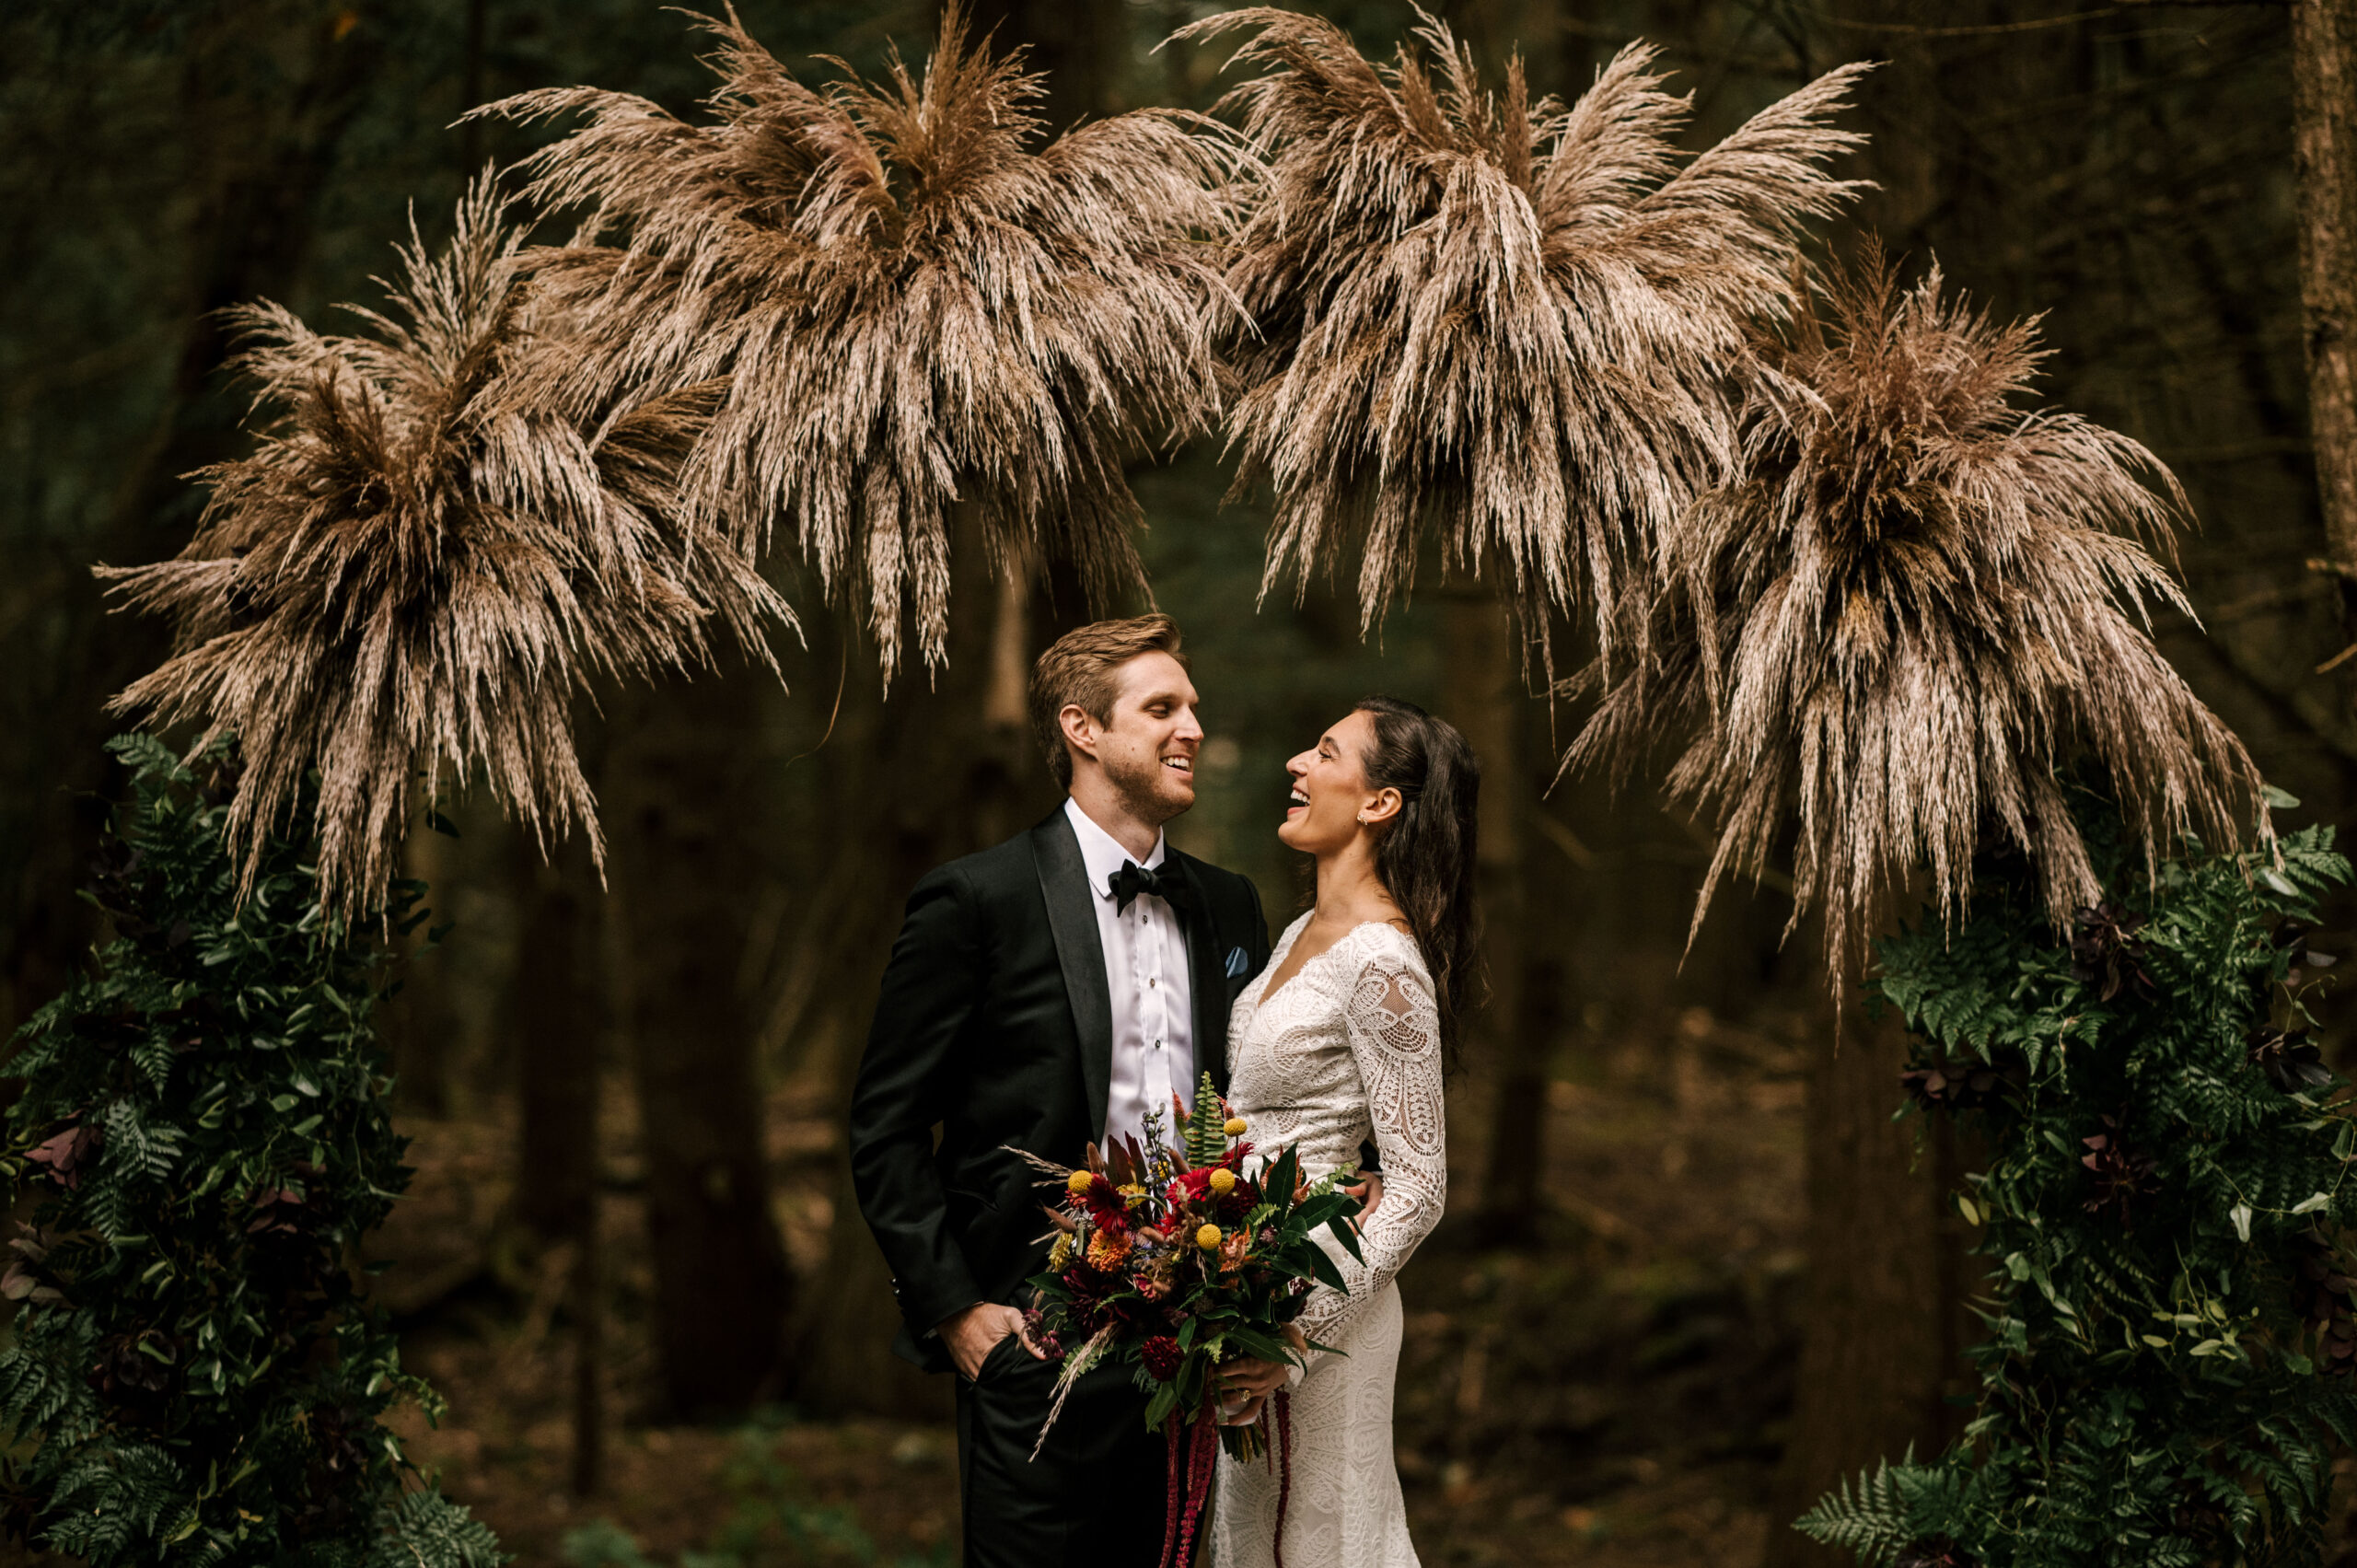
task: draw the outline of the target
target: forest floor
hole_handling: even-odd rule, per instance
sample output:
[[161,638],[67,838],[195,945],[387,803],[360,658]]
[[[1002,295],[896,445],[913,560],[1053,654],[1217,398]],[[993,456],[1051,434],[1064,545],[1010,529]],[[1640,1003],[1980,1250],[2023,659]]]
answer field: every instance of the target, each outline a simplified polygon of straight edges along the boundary
[[[1533,1248],[1483,1248],[1471,1232],[1485,1095],[1472,1085],[1452,1117],[1453,1215],[1401,1276],[1409,1313],[1396,1421],[1399,1463],[1419,1552],[1432,1565],[1586,1563],[1597,1568],[1677,1568],[1755,1561],[1770,1523],[1766,1498],[1790,1400],[1801,1271],[1801,1017],[1736,1029],[1695,1010],[1620,1046],[1567,1051],[1576,1068],[1550,1086],[1547,1155],[1555,1205]],[[561,1314],[563,1259],[535,1264],[517,1249],[504,1218],[512,1133],[494,1108],[486,1117],[408,1123],[418,1177],[380,1251],[401,1260],[381,1286],[402,1318],[406,1363],[435,1383],[451,1406],[437,1430],[410,1411],[399,1423],[415,1458],[496,1529],[526,1566],[738,1568],[785,1562],[953,1563],[957,1555],[955,1445],[946,1423],[813,1420],[782,1409],[735,1431],[647,1423],[653,1372],[627,1132],[608,1147],[622,1174],[606,1206],[615,1289],[606,1385],[612,1428],[603,1493],[584,1501],[568,1494],[570,1336]],[[814,1271],[823,1258],[838,1136],[784,1096],[772,1116],[781,1218],[798,1263]]]

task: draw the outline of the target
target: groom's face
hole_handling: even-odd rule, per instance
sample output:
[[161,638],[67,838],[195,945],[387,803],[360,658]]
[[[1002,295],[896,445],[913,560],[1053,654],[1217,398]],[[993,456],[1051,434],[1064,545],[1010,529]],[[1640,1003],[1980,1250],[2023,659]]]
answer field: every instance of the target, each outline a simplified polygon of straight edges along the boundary
[[1124,663],[1118,671],[1120,690],[1106,724],[1093,725],[1096,757],[1107,778],[1137,818],[1156,823],[1187,811],[1195,800],[1195,761],[1204,734],[1195,714],[1199,699],[1184,668],[1173,657],[1157,650]]

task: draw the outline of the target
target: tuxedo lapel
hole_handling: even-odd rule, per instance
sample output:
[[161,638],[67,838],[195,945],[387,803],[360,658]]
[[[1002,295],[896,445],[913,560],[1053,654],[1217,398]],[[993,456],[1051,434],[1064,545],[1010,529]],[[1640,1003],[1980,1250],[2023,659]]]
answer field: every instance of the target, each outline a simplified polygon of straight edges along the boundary
[[1102,1144],[1108,1109],[1112,1047],[1111,1006],[1093,896],[1077,838],[1062,809],[1031,831],[1039,876],[1079,1043],[1083,1085],[1089,1109],[1092,1139]]
[[[1227,1085],[1226,1037],[1228,1017],[1227,976],[1206,892],[1190,860],[1174,854],[1166,859],[1166,866],[1175,864],[1193,893],[1180,917],[1189,955],[1195,1063],[1198,1073],[1208,1072],[1223,1094]],[[1182,1100],[1192,1106],[1196,1085],[1176,1086]]]

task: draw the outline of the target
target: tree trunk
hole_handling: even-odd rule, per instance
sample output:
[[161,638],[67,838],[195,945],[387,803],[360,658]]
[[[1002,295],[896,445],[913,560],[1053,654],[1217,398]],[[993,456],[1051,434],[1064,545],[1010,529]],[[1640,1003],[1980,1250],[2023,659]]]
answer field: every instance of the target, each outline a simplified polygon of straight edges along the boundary
[[[466,114],[486,100],[484,76],[489,0],[466,0],[462,51],[463,65],[460,81],[460,114]],[[483,121],[469,119],[459,128],[460,177],[472,180],[482,169]]]
[[[1528,970],[1541,950],[1529,930],[1527,818],[1537,803],[1527,772],[1523,730],[1532,701],[1524,688],[1521,633],[1491,583],[1466,578],[1442,589],[1443,714],[1462,733],[1480,762],[1481,777],[1478,881],[1488,995],[1485,1005],[1465,1012],[1460,1043],[1474,1080],[1492,1092],[1474,1234],[1487,1245],[1527,1246],[1538,1240],[1543,1212],[1547,1086],[1552,1063],[1552,980],[1533,987]],[[1468,48],[1491,91],[1503,93],[1508,59],[1538,52],[1537,75],[1551,78],[1561,23],[1551,4],[1513,8],[1494,0],[1448,0],[1435,8]]]
[[[1864,994],[1852,984],[1838,1028],[1829,1020],[1810,1063],[1805,1111],[1807,1277],[1801,1354],[1783,1460],[1773,1493],[1764,1559],[1767,1568],[1856,1568],[1853,1555],[1817,1547],[1790,1525],[1842,1480],[1914,1448],[1920,1458],[1939,1452],[1970,1413],[1943,1401],[1975,1387],[1961,1347],[1985,1335],[1965,1321],[1965,1298],[1978,1275],[1948,1194],[1963,1163],[1947,1124],[1890,1120],[1899,1104],[1904,1038],[1895,1020],[1869,1020]],[[2038,157],[1992,161],[1957,131],[1968,114],[1977,136],[1989,122],[1979,116],[2028,102],[2080,103],[2096,91],[2094,47],[2079,29],[2058,30],[2035,53],[2013,51],[2002,30],[1948,38],[1920,30],[1925,8],[1910,0],[1864,0],[1849,13],[1878,28],[1892,60],[1863,99],[1856,123],[1875,139],[1849,173],[1878,182],[1861,213],[1898,252],[1935,253],[1962,274],[1960,246],[1978,261],[1979,292],[2011,311],[2051,304],[2050,296],[2021,291],[2059,285],[2056,271],[2069,257],[2025,265],[2046,211],[2026,192],[2025,168],[2045,179],[2095,158],[2085,140],[2101,130],[2083,114],[2038,120]],[[2003,24],[2017,14],[2009,7],[1971,6],[1941,21]],[[1854,37],[1821,34],[1821,47],[1852,58]],[[2030,82],[2005,74],[2037,62]]]
[[[843,853],[857,859],[830,878],[826,897],[842,899],[811,959],[840,979],[812,1028],[831,1055],[836,1123],[842,1125],[882,974],[909,888],[934,865],[1013,836],[1047,814],[1056,796],[1026,722],[1024,698],[1035,643],[1051,634],[1026,579],[989,573],[976,528],[967,518],[954,547],[949,665],[929,692],[904,679],[888,701],[868,689],[848,693],[837,733],[828,748],[831,819],[843,825]],[[899,1321],[890,1306],[888,1272],[859,1214],[846,1161],[840,1166],[824,1293],[813,1293],[796,1331],[792,1390],[797,1400],[821,1411],[930,1420],[946,1412],[947,1387],[892,1357],[888,1346]]]
[[554,847],[555,865],[543,860],[529,832],[513,833],[515,883],[520,914],[516,972],[508,993],[508,1033],[517,1052],[519,1075],[519,1132],[517,1215],[549,1246],[578,1241],[595,1210],[598,1174],[598,1036],[601,1009],[588,985],[584,947],[590,923],[584,883],[589,874],[585,847],[575,841]]
[[553,861],[544,860],[529,834],[513,831],[515,887],[521,913],[517,968],[509,993],[509,1036],[516,1047],[519,1076],[519,1138],[516,1215],[545,1247],[563,1249],[570,1257],[566,1306],[574,1337],[572,1488],[576,1495],[593,1495],[601,1484],[603,1454],[602,1361],[604,1299],[600,1276],[598,1189],[602,1163],[599,1130],[603,1006],[594,985],[589,945],[596,906],[586,844],[577,837],[552,847]]
[[450,1053],[459,1026],[451,1005],[447,954],[431,939],[435,932],[451,924],[455,889],[448,839],[443,832],[412,830],[403,851],[403,875],[424,884],[425,922],[404,940],[399,988],[386,1015],[385,1030],[394,1066],[396,1098],[402,1110],[435,1119],[448,1116],[452,1108]]
[[1022,47],[1028,69],[1043,74],[1045,93],[1038,107],[1050,138],[1063,133],[1083,118],[1101,118],[1117,108],[1109,96],[1111,58],[1128,21],[1120,7],[1098,4],[1071,5],[1059,0],[974,0],[965,7],[970,38],[991,37],[994,52]]
[[2357,628],[2357,8],[2347,0],[2293,0],[2294,149],[2299,197],[2299,261],[2314,459],[2331,567],[2340,582],[2344,621]]
[[263,295],[284,297],[299,276],[311,241],[316,202],[383,46],[377,26],[341,27],[330,17],[308,31],[308,69],[296,90],[242,101],[221,86],[250,79],[223,62],[252,47],[251,17],[215,8],[194,22],[179,87],[194,215],[186,233],[185,329],[170,357],[168,398],[146,443],[125,455],[115,505],[70,548],[12,548],[6,564],[15,579],[0,654],[0,714],[10,735],[41,741],[12,746],[0,766],[0,1040],[67,981],[92,935],[85,907],[72,895],[102,801],[116,795],[112,763],[99,747],[125,722],[103,713],[102,703],[161,657],[166,639],[154,621],[106,618],[87,568],[94,558],[125,564],[177,551],[201,499],[181,476],[238,453],[245,401],[215,380],[230,347],[220,308]]
[[604,1490],[607,1419],[604,1401],[606,1291],[602,1234],[593,1193],[593,1202],[576,1247],[568,1290],[568,1309],[575,1335],[572,1400],[574,1441],[569,1474],[570,1492],[577,1498],[594,1497]]
[[1932,1129],[1933,1147],[1918,1152],[1919,1121],[1894,1122],[1903,1058],[1896,1024],[1870,1025],[1862,995],[1851,995],[1831,1048],[1817,1053],[1807,1086],[1808,1307],[1792,1423],[1765,1554],[1767,1568],[1832,1568],[1852,1563],[1851,1555],[1819,1547],[1788,1527],[1839,1481],[1914,1448],[1920,1458],[1936,1453],[1949,1438],[1956,1413],[1943,1403],[1960,1371],[1955,1312],[1963,1294],[1962,1254],[1939,1175],[1955,1172],[1956,1156],[1939,1151],[1945,1126]]
[[1459,728],[1481,765],[1478,880],[1489,995],[1487,1004],[1464,1015],[1463,1045],[1468,1060],[1493,1091],[1477,1228],[1484,1241],[1519,1246],[1536,1239],[1541,1209],[1546,1097],[1551,1036],[1526,1013],[1527,960],[1524,819],[1530,804],[1522,761],[1521,730],[1528,700],[1520,689],[1521,648],[1515,621],[1492,592],[1469,582],[1446,597],[1443,619],[1445,717]]
[[761,1096],[753,1053],[754,1028],[739,977],[746,940],[748,860],[760,815],[754,788],[762,674],[733,662],[691,679],[672,679],[626,699],[634,723],[614,736],[610,917],[621,922],[630,977],[628,1025],[647,1189],[647,1243],[655,1276],[655,1333],[665,1401],[674,1413],[695,1418],[741,1413],[773,1394],[794,1286],[770,1203]]

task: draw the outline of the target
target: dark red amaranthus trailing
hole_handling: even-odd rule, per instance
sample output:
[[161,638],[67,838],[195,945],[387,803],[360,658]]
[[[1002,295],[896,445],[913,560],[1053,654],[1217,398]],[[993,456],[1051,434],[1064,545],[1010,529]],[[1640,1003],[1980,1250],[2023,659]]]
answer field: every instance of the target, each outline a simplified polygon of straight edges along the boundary
[[1275,1441],[1271,1446],[1280,1469],[1280,1488],[1275,1525],[1274,1568],[1283,1568],[1283,1536],[1291,1487],[1289,1393],[1280,1388],[1272,1398]]
[[1161,1560],[1162,1568],[1178,1568],[1190,1562],[1196,1528],[1209,1492],[1219,1446],[1218,1433],[1213,1400],[1209,1400],[1184,1426],[1176,1411],[1166,1420],[1165,1430],[1168,1455],[1165,1542]]

